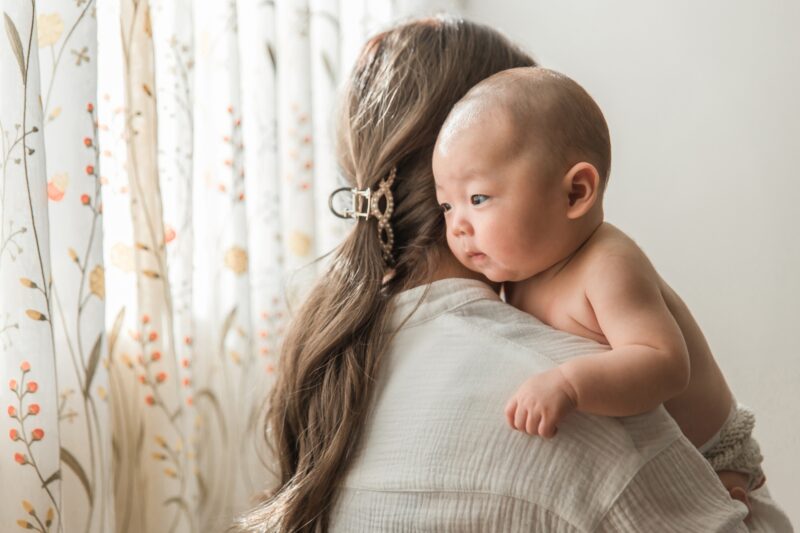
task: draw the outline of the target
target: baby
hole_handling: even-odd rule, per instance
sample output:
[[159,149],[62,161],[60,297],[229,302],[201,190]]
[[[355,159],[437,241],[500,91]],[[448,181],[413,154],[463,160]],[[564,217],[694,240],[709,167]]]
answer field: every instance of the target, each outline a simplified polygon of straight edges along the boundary
[[572,359],[546,372],[528,378],[509,401],[505,412],[509,424],[515,429],[548,438],[553,436],[560,421],[573,410],[605,416],[630,416],[649,411],[663,403],[688,439],[705,455],[733,497],[747,503],[747,492],[764,483],[758,444],[752,439],[753,414],[737,405],[701,331],[686,305],[658,274],[641,249],[620,230],[604,221],[602,202],[610,167],[610,143],[607,125],[598,106],[579,84],[563,75],[541,68],[522,68],[502,72],[478,84],[452,109],[439,135],[432,160],[437,198],[445,214],[448,246],[463,265],[495,282],[503,282],[508,302],[553,327],[610,346],[609,350]]

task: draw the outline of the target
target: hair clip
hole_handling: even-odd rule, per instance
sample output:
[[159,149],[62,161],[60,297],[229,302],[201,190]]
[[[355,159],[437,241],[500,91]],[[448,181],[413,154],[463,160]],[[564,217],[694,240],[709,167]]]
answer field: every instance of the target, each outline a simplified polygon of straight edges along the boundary
[[[355,188],[343,187],[335,190],[330,194],[328,204],[331,211],[335,216],[345,219],[355,218],[356,219],[361,218],[368,219],[372,210],[372,192],[370,188],[366,188],[362,190]],[[352,209],[346,209],[341,212],[337,211],[333,204],[334,197],[338,194],[345,191],[349,191],[352,195]]]
[[[351,218],[368,220],[373,215],[378,221],[377,230],[383,256],[387,264],[393,264],[394,260],[392,252],[394,241],[393,231],[390,222],[394,209],[394,200],[391,188],[396,177],[397,169],[395,165],[386,178],[381,179],[377,190],[373,192],[369,187],[362,190],[357,188],[342,187],[335,190],[330,194],[328,204],[331,211],[335,216],[345,219]],[[338,193],[349,191],[352,195],[352,208],[341,212],[335,209],[333,205],[334,198]],[[381,206],[381,199],[385,200]]]

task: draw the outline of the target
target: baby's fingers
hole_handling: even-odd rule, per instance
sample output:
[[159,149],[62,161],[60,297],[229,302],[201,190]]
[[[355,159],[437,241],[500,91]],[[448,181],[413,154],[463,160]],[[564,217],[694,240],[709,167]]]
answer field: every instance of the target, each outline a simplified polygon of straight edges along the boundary
[[526,408],[522,405],[517,405],[515,414],[514,419],[514,428],[520,431],[526,431],[526,420],[528,416],[528,412]]
[[528,416],[525,428],[525,431],[530,435],[537,435],[537,431],[540,425],[540,421],[541,415],[536,411],[531,411]]
[[507,421],[509,425],[512,429],[516,429],[515,422],[515,415],[517,407],[517,403],[516,399],[511,399],[507,404],[505,410],[505,414]]
[[555,422],[555,418],[551,416],[547,416],[543,415],[540,422],[538,426],[538,434],[544,438],[552,438],[557,432],[557,428]]

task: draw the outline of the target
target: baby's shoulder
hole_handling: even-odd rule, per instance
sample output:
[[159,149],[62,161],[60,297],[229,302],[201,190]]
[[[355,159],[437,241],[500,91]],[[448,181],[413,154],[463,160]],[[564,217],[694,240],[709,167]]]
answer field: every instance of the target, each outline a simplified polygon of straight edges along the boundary
[[584,272],[589,276],[598,275],[604,277],[627,277],[632,275],[650,277],[656,276],[655,270],[645,253],[632,238],[616,227],[608,223],[603,223],[588,242],[583,259],[585,267]]

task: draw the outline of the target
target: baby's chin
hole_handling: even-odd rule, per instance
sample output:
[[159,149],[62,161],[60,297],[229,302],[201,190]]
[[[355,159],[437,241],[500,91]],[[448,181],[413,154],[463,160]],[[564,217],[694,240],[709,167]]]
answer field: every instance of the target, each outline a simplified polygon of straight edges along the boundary
[[495,268],[489,267],[483,268],[477,267],[473,264],[470,264],[466,262],[461,262],[465,267],[474,272],[482,275],[488,281],[492,283],[502,283],[510,281],[513,281],[507,272],[499,271]]

